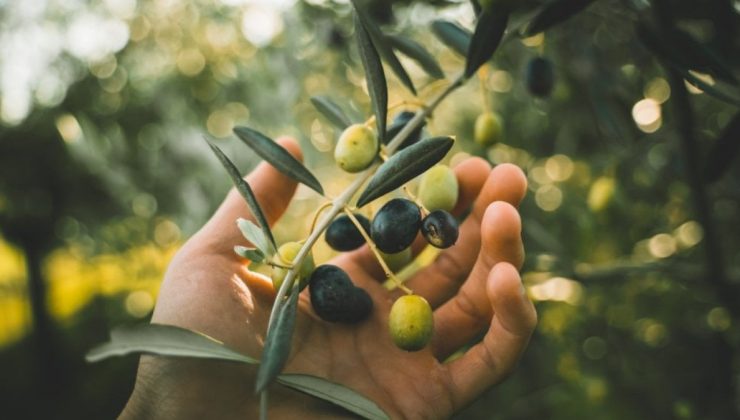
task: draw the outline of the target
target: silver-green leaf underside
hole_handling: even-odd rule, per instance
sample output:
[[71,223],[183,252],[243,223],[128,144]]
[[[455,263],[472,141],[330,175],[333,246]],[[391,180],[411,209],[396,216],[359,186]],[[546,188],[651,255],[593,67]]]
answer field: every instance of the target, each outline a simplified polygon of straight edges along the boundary
[[89,362],[96,362],[111,357],[132,354],[149,354],[165,356],[186,357],[226,360],[251,364],[258,364],[257,360],[225,347],[221,342],[205,335],[189,330],[169,325],[155,324],[143,324],[134,326],[118,327],[112,331],[110,341],[92,349],[87,354],[85,359]]
[[251,221],[240,217],[237,221],[237,225],[245,238],[265,256],[273,256],[276,252],[276,248],[268,240],[260,228]]
[[386,420],[390,418],[387,414],[380,409],[377,404],[358,393],[348,388],[325,379],[309,375],[295,374],[283,374],[278,377],[278,383],[305,393],[331,402],[363,417],[372,420]]
[[287,299],[278,309],[276,318],[270,327],[267,334],[262,355],[262,362],[259,368],[256,381],[256,392],[261,392],[280,374],[290,353],[295,322],[299,292],[296,286]]
[[358,199],[357,206],[361,207],[379,197],[401,186],[433,166],[443,158],[454,144],[454,140],[450,137],[436,137],[423,140],[396,153],[380,166],[369,182],[366,188]]
[[235,246],[234,249],[235,253],[240,256],[249,260],[257,263],[261,263],[265,259],[265,255],[258,249],[254,248],[250,248],[242,246]]
[[265,135],[253,129],[246,127],[240,126],[234,128],[234,133],[249,147],[262,158],[284,174],[305,185],[322,195],[324,194],[322,186],[313,174],[280,145]]

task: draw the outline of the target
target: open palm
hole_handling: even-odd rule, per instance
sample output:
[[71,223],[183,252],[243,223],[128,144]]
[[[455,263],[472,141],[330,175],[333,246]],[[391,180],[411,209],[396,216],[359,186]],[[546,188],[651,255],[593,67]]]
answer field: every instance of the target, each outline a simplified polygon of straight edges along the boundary
[[[384,274],[367,247],[340,256],[329,262],[345,269],[356,285],[365,289],[373,299],[374,307],[371,317],[356,326],[323,322],[312,310],[307,292],[301,296],[292,352],[285,371],[312,374],[346,385],[376,402],[393,418],[445,418],[466,405],[512,370],[524,349],[536,323],[536,312],[524,293],[517,270],[523,259],[520,218],[515,208],[526,192],[526,180],[518,168],[504,164],[492,170],[484,160],[471,158],[454,168],[461,188],[455,213],[473,209],[461,226],[459,242],[413,276],[406,285],[427,299],[434,309],[435,327],[432,342],[426,349],[411,353],[400,350],[392,343],[387,326],[388,312],[399,291],[388,292],[382,285]],[[165,277],[152,321],[201,331],[246,354],[258,358],[261,354],[268,318],[275,295],[268,278],[249,271],[246,262],[233,254],[233,246],[245,242],[234,222],[238,217],[250,217],[248,208],[233,190],[211,220],[184,246],[172,262]],[[134,418],[255,418],[260,404],[254,393],[255,367],[212,361],[142,357],[135,390],[122,416]],[[264,162],[248,178],[271,224],[275,222],[288,206],[297,185]],[[278,386],[271,389],[270,417],[279,418],[302,416],[342,418],[348,415],[319,400]],[[487,329],[484,339],[452,362],[443,361]],[[299,158],[301,152],[294,140],[282,139],[281,144]],[[423,238],[413,245],[416,253],[423,247]]]

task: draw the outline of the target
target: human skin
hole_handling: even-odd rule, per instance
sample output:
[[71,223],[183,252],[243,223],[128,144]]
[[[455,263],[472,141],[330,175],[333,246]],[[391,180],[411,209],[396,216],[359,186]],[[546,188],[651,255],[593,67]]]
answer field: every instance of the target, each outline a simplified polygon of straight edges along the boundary
[[[461,189],[453,214],[472,209],[460,228],[458,244],[441,252],[435,261],[415,274],[406,285],[428,300],[434,310],[434,332],[431,344],[419,352],[406,352],[395,347],[388,332],[388,316],[392,302],[403,293],[383,288],[384,273],[367,246],[342,254],[328,262],[344,269],[356,285],[368,291],[375,305],[369,319],[355,325],[326,323],[313,313],[307,290],[300,297],[292,350],[284,372],[312,374],[345,385],[374,401],[393,418],[424,419],[447,418],[503,379],[514,369],[537,323],[536,310],[526,295],[518,273],[524,254],[521,238],[521,221],[516,208],[526,193],[526,178],[517,166],[503,164],[491,169],[487,161],[471,157],[454,168]],[[165,275],[152,319],[154,323],[168,324],[202,332],[249,356],[260,358],[269,316],[275,295],[268,277],[249,271],[248,262],[232,252],[235,245],[248,245],[234,222],[239,217],[253,219],[243,199],[233,189],[211,219],[176,253]],[[235,419],[258,418],[259,398],[254,392],[256,367],[218,361],[142,356],[134,391],[120,418]],[[270,224],[274,224],[286,210],[297,184],[263,162],[247,178]],[[346,418],[352,415],[325,402],[275,384],[270,389],[269,418]],[[444,360],[485,331],[483,339],[454,361]],[[302,151],[294,140],[282,137],[279,143],[300,160]],[[417,254],[425,245],[420,235],[412,247]]]

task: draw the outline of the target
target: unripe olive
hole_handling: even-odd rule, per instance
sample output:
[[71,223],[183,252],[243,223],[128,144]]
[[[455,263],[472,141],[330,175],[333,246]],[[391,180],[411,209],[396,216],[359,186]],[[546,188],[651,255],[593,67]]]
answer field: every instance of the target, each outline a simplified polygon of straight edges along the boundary
[[[329,226],[325,233],[325,240],[332,249],[343,252],[350,251],[358,248],[365,243],[365,239],[350,218],[346,215],[342,215],[334,220]],[[354,214],[354,216],[368,234],[370,233],[370,223],[367,218],[360,214]]]
[[490,146],[502,140],[503,129],[500,118],[494,112],[486,112],[479,115],[475,122],[474,131],[474,141],[484,147]]
[[525,78],[528,90],[533,95],[539,97],[547,97],[551,92],[554,85],[554,73],[552,64],[548,59],[541,57],[536,57],[529,61],[525,74]]
[[457,241],[459,233],[458,221],[449,212],[442,210],[435,210],[425,217],[422,223],[421,231],[428,243],[438,248],[447,248],[453,245]]
[[351,173],[359,172],[367,168],[373,161],[377,154],[379,146],[378,140],[374,132],[363,124],[355,124],[346,128],[340,137],[335,147],[334,156],[336,163],[344,170]]
[[405,199],[398,198],[388,201],[376,214],[371,225],[371,237],[379,249],[383,252],[388,254],[392,254],[400,252],[411,245],[419,231],[421,224],[421,215],[419,207],[414,203]]
[[[281,265],[290,265],[296,257],[302,246],[299,242],[287,242],[280,246],[277,253],[275,262]],[[300,284],[301,289],[306,286],[309,277],[314,269],[314,261],[310,250],[303,260],[297,274]],[[273,282],[273,286],[276,291],[279,289],[288,272],[288,269],[273,266],[271,276]]]
[[394,343],[398,347],[407,351],[418,351],[425,347],[432,337],[433,329],[433,317],[432,310],[429,304],[423,297],[416,295],[405,295],[396,300],[391,309],[389,316],[389,330]]
[[316,268],[311,275],[309,281],[309,290],[312,307],[318,316],[327,322],[357,323],[364,319],[372,312],[373,302],[366,291],[355,286],[346,272],[337,266],[325,264]]
[[419,186],[417,196],[425,208],[430,211],[441,210],[451,211],[457,202],[459,189],[457,178],[452,170],[447,165],[436,165],[427,171],[422,177]]
[[382,257],[389,269],[393,272],[397,272],[406,266],[412,259],[412,252],[410,246],[402,251],[397,253],[392,254],[388,254],[381,251],[380,253]]
[[[385,144],[389,143],[408,123],[415,115],[413,112],[407,111],[403,111],[395,116],[390,126],[388,127],[384,141]],[[419,141],[422,128],[425,125],[426,121],[424,121],[409,135],[399,147],[398,150],[403,149]]]

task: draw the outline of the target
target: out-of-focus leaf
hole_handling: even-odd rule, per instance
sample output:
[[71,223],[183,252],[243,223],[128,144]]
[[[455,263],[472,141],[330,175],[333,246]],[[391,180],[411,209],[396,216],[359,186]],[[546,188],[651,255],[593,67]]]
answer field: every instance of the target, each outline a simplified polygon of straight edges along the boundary
[[482,8],[480,2],[477,0],[470,0],[471,5],[473,9],[475,15],[478,16],[481,14],[482,10]]
[[722,101],[740,108],[740,96],[739,92],[729,89],[719,89],[696,76],[689,71],[678,69],[681,73],[687,82],[706,93]]
[[588,6],[596,0],[555,0],[546,4],[540,12],[533,18],[528,27],[526,33],[531,36],[550,28],[553,26],[563,22],[582,11]]
[[377,404],[358,393],[344,386],[319,377],[301,374],[283,374],[278,377],[278,383],[305,393],[312,396],[328,401],[346,409],[367,419],[374,420],[386,420],[390,418]]
[[508,13],[505,9],[493,10],[489,9],[483,11],[479,17],[476,27],[472,37],[466,57],[465,77],[469,78],[486,62],[490,59],[500,43],[506,29],[508,21]]
[[249,259],[251,261],[259,263],[265,260],[265,256],[259,249],[255,248],[250,248],[242,246],[235,246],[234,249],[235,253],[243,258]]
[[441,79],[445,77],[444,73],[437,61],[422,45],[411,39],[398,35],[388,35],[387,38],[391,43],[393,48],[417,62],[424,70],[428,75],[436,79]]
[[[256,392],[262,392],[280,373],[290,353],[293,333],[295,322],[299,290],[295,287],[290,295],[277,311],[275,319],[268,331],[262,355],[262,362],[259,368],[256,381]],[[275,304],[281,304],[276,301]]]
[[277,143],[263,134],[257,131],[247,127],[240,126],[234,128],[234,133],[248,146],[261,157],[272,165],[282,173],[305,185],[322,195],[324,194],[322,186],[313,174],[307,169],[286,150]]
[[706,182],[710,183],[719,180],[727,171],[740,150],[740,113],[738,113],[730,123],[726,127],[715,143],[709,154],[704,171],[704,177]]
[[201,333],[169,325],[155,324],[143,324],[134,326],[119,327],[111,331],[111,340],[89,351],[86,356],[87,362],[96,362],[111,357],[132,354],[150,354],[164,356],[187,357],[223,360],[254,364],[260,363],[256,360],[228,348],[218,341]]
[[268,240],[260,228],[248,219],[238,218],[237,224],[243,235],[250,242],[264,255],[274,255],[277,249]]
[[265,216],[252,190],[247,181],[243,179],[238,169],[219,148],[210,142],[208,142],[211,149],[227,171],[231,178],[237,190],[245,200],[251,212],[259,224],[265,236],[273,247],[277,248],[275,241]]
[[454,140],[449,137],[437,137],[423,140],[396,153],[380,166],[359,198],[357,205],[361,207],[375,199],[401,186],[415,177],[421,174],[441,160],[452,147]]
[[354,7],[356,16],[366,31],[377,52],[390,67],[405,87],[409,89],[416,96],[416,91],[412,81],[408,74],[396,56],[379,27],[373,21],[369,14],[362,8],[358,5],[356,0],[351,0]]
[[457,24],[446,20],[435,20],[432,24],[432,30],[435,36],[450,48],[462,56],[465,57],[468,51],[472,35],[470,32]]
[[338,128],[343,130],[353,123],[352,122],[337,104],[329,98],[325,96],[312,96],[310,99],[315,108],[333,124]]
[[381,141],[385,138],[386,125],[388,101],[387,85],[380,58],[367,32],[363,26],[357,14],[354,15],[355,30],[361,59],[365,71],[369,93],[376,120],[378,131],[378,136]]

